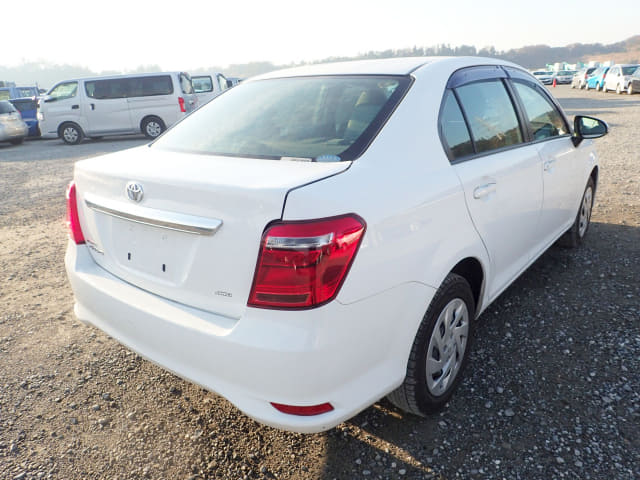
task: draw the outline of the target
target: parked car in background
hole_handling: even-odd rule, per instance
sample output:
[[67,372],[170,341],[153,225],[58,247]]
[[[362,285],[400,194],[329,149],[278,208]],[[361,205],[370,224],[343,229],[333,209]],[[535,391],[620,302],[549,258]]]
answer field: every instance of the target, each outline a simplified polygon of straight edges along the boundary
[[584,68],[577,72],[573,75],[571,84],[571,88],[576,88],[581,89],[585,88],[586,83],[588,76],[592,74],[596,69],[598,67],[587,67],[589,68]]
[[12,87],[0,87],[0,100],[8,100],[16,98],[31,97],[38,96],[39,92],[38,88],[34,86],[18,87],[10,86]]
[[232,83],[221,73],[213,73],[215,74],[199,75],[195,75],[191,77],[194,91],[198,99],[198,104],[202,105],[220,94],[224,91],[232,86]]
[[630,78],[627,88],[627,93],[630,95],[636,93],[640,93],[640,68],[638,68],[635,72]]
[[22,143],[28,134],[28,128],[25,122],[23,121],[19,111],[7,100],[0,100],[0,142],[10,142],[15,145]]
[[225,397],[251,417],[273,426],[305,433],[326,430],[358,413],[386,394],[396,406],[422,416],[444,407],[462,378],[478,316],[557,239],[576,247],[587,235],[598,178],[598,164],[592,139],[607,134],[605,122],[579,115],[571,123],[553,97],[529,72],[514,64],[490,58],[436,57],[392,59],[315,65],[274,72],[248,80],[210,101],[150,145],[77,162],[67,196],[69,235],[65,264],[75,296],[75,314],[154,362]]
[[60,137],[66,144],[79,144],[85,136],[96,138],[108,135],[143,134],[152,139],[157,137],[170,126],[195,109],[197,102],[189,74],[182,72],[163,72],[157,73],[122,75],[118,76],[86,78],[63,81],[51,88],[47,95],[40,98],[38,104],[38,118],[42,136],[46,138]]
[[553,76],[553,72],[549,71],[545,71],[539,70],[540,71],[535,71],[531,72],[534,76],[536,78],[542,83],[546,85],[548,85],[552,84]]
[[552,84],[554,79],[557,84],[567,84],[571,83],[573,77],[576,72],[571,70],[560,70],[553,73],[552,78]]
[[619,94],[623,93],[627,90],[631,77],[636,71],[640,65],[636,64],[623,64],[612,66],[607,75],[602,90],[605,92],[612,90]]
[[29,129],[29,137],[35,137],[40,136],[40,132],[37,117],[37,97],[29,97],[27,98],[20,98],[9,100],[20,113],[24,122],[26,123]]
[[610,68],[611,67],[598,67],[587,79],[585,90],[594,89],[599,92],[602,88],[606,79],[607,74]]

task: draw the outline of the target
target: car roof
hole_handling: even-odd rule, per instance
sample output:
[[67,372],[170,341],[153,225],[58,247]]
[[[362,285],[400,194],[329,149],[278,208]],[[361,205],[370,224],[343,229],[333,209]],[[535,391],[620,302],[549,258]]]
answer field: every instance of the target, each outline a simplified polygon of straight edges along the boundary
[[425,66],[432,67],[441,66],[452,70],[477,65],[501,65],[510,66],[524,70],[521,66],[494,58],[474,57],[395,57],[395,58],[364,60],[317,64],[278,70],[257,76],[250,79],[250,81],[277,78],[308,76],[339,75],[408,75]]

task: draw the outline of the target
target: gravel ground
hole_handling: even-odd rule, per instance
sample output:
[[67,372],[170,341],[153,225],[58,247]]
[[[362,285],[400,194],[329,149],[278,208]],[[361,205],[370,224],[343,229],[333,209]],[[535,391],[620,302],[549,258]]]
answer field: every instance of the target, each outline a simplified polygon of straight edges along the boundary
[[579,91],[560,86],[552,90],[570,115],[591,113],[609,122],[612,132],[597,142],[602,170],[591,230],[586,245],[576,250],[550,249],[482,315],[464,382],[446,409],[440,414],[424,419],[402,414],[383,400],[329,432],[313,435],[290,434],[259,425],[219,397],[161,370],[96,330],[79,324],[72,315],[73,297],[64,275],[63,258],[66,241],[63,194],[76,160],[145,143],[142,137],[88,142],[71,148],[56,140],[30,141],[19,147],[0,144],[0,334],[0,479],[275,479],[398,479],[640,479],[640,137],[640,97]]

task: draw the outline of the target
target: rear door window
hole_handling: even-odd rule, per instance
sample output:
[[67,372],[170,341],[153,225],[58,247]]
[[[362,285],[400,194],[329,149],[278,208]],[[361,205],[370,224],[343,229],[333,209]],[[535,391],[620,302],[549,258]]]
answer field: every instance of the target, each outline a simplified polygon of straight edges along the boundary
[[466,115],[474,142],[476,153],[481,153],[499,149],[523,143],[523,136],[512,101],[502,81],[497,79],[488,81],[482,81],[461,86],[455,89],[461,104],[462,108]]

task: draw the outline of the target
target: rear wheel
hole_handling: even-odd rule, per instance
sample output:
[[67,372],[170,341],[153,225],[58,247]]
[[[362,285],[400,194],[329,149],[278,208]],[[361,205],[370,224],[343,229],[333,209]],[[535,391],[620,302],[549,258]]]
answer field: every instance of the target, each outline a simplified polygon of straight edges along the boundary
[[149,117],[144,119],[141,126],[142,131],[147,138],[154,139],[158,137],[166,128],[164,122],[160,118],[156,117]]
[[632,95],[634,92],[632,83],[629,83],[629,84],[627,88],[627,93],[628,95]]
[[10,143],[14,145],[18,145],[23,143],[24,139],[24,137],[19,138],[10,140]]
[[435,412],[445,405],[461,380],[461,374],[468,360],[472,329],[475,312],[475,303],[469,283],[462,277],[456,274],[449,274],[436,293],[420,325],[413,344],[408,362],[406,376],[403,384],[388,395],[388,399],[399,408],[414,414],[422,416]]
[[72,145],[76,145],[80,143],[84,138],[84,134],[81,128],[77,124],[73,123],[63,123],[59,129],[58,134],[66,144]]
[[584,191],[580,206],[572,226],[559,240],[559,244],[563,246],[573,248],[579,246],[583,241],[588,231],[592,212],[595,189],[595,184],[592,177],[589,180]]
[[616,92],[617,94],[621,94],[622,93],[622,89],[620,84],[617,84],[616,88]]

